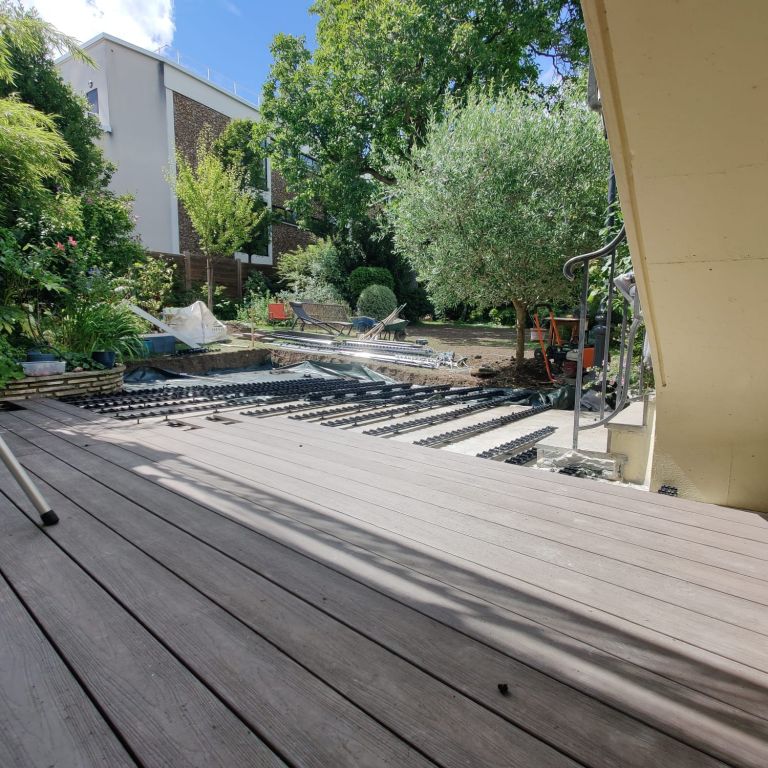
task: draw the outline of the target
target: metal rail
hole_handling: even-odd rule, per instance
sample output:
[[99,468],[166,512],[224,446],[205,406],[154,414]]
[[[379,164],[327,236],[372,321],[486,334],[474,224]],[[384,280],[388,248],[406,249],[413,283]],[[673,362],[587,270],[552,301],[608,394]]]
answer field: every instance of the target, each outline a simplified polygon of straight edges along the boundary
[[[626,239],[626,231],[623,225],[618,233],[605,245],[597,250],[568,259],[563,268],[563,275],[570,281],[574,281],[576,268],[582,268],[578,338],[578,354],[575,390],[572,447],[578,450],[578,437],[580,431],[605,425],[620,413],[628,399],[635,337],[642,322],[642,314],[637,293],[632,310],[632,323],[628,326],[629,303],[624,297],[620,335],[619,370],[617,381],[616,402],[613,411],[606,416],[605,409],[612,324],[612,311],[615,292],[615,268],[617,247]],[[610,258],[603,355],[600,365],[601,370],[599,415],[596,420],[586,424],[581,424],[581,406],[584,378],[584,352],[586,343],[587,304],[589,289],[589,267],[593,260]],[[609,205],[616,199],[615,179],[612,173],[609,194]],[[605,223],[610,227],[613,223],[613,212]],[[641,360],[641,379],[643,374]]]

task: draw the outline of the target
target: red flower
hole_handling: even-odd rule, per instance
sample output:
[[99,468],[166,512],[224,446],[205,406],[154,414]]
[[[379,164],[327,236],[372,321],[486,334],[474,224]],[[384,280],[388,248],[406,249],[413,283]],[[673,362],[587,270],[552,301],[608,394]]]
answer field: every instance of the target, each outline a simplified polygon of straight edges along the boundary
[[56,242],[55,244],[55,248],[58,250],[65,250],[65,248],[64,244],[60,242]]
[[69,236],[68,237],[68,244],[73,247],[77,247],[77,242],[71,235]]

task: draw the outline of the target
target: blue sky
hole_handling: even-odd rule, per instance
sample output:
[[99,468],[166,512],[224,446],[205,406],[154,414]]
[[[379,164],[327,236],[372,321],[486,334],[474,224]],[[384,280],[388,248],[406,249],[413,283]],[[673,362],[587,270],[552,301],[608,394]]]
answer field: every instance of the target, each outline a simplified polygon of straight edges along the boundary
[[[210,76],[215,83],[229,90],[237,83],[239,94],[250,101],[257,102],[271,62],[270,43],[278,32],[305,36],[313,48],[316,17],[307,12],[313,0],[22,0],[24,5],[36,8],[43,17],[64,32],[84,43],[103,31],[147,49],[162,51],[204,77]],[[541,60],[543,82],[550,82],[554,73],[550,62]]]
[[271,61],[269,46],[274,36],[279,32],[305,36],[313,46],[316,16],[307,13],[312,0],[174,0],[175,30],[173,46],[181,52],[183,64],[185,56],[193,64],[209,67],[248,89],[243,95],[251,96],[250,92],[259,93],[268,72]]
[[214,81],[230,89],[234,80],[238,83],[243,96],[252,100],[256,98],[267,75],[271,61],[269,46],[274,36],[279,32],[305,36],[313,47],[316,17],[307,12],[313,0],[22,0],[24,5],[36,8],[42,17],[81,42],[85,42],[103,31],[149,50],[162,49],[175,58],[178,51],[182,63],[205,76],[210,68]]

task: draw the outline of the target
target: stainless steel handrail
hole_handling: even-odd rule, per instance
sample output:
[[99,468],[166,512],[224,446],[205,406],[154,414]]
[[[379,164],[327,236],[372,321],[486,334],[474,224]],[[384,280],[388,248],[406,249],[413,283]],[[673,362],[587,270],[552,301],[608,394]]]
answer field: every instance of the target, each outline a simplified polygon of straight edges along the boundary
[[607,244],[599,249],[589,253],[573,257],[567,260],[563,267],[563,274],[570,282],[576,278],[573,271],[576,266],[586,263],[597,258],[601,258],[611,254],[626,237],[625,227],[623,224],[616,236]]
[[[607,370],[608,352],[611,334],[611,317],[615,256],[617,248],[626,237],[624,225],[611,241],[597,250],[568,259],[563,267],[563,274],[570,282],[575,279],[574,270],[580,266],[584,267],[580,297],[580,311],[578,333],[578,359],[577,363],[572,447],[578,450],[578,434],[581,430],[592,429],[612,421],[621,411],[628,398],[635,336],[642,322],[639,301],[635,300],[633,308],[633,318],[627,335],[627,312],[630,304],[624,298],[620,339],[619,366],[615,407],[611,413],[605,416],[604,404],[607,380]],[[599,419],[583,426],[580,421],[584,369],[583,358],[586,340],[587,301],[589,285],[589,262],[611,256],[611,264],[608,299],[610,303],[607,311],[604,351],[602,364],[601,405]]]

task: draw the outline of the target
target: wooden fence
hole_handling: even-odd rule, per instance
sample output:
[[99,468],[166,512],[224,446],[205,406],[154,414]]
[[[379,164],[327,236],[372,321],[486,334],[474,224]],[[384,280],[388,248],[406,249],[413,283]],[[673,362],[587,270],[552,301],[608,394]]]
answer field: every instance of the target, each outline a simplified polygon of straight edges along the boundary
[[[226,297],[237,300],[242,299],[244,286],[249,276],[254,272],[258,272],[271,279],[277,274],[273,267],[244,263],[231,258],[214,258],[209,260],[212,272],[211,281],[215,286],[224,286]],[[150,251],[150,255],[176,265],[177,278],[185,290],[190,290],[197,286],[204,285],[208,282],[207,266],[209,261],[203,254],[187,252],[178,254]]]

